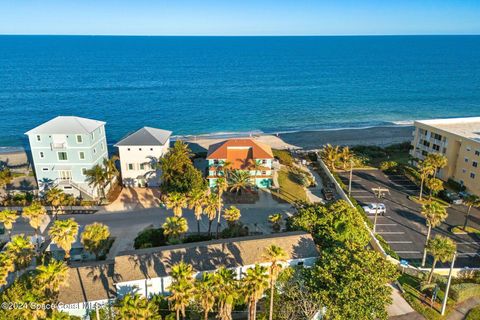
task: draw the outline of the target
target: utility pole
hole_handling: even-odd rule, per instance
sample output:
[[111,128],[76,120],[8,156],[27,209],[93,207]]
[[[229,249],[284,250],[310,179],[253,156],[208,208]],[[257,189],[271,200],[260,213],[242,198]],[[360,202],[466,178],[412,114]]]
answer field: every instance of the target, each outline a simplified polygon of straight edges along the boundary
[[453,256],[449,273],[449,275],[445,292],[441,310],[441,314],[442,316],[445,314],[448,297],[453,272],[454,264],[456,258],[457,252],[455,252]]
[[350,198],[351,194],[352,181],[353,173],[353,159],[351,159],[350,162],[350,173],[349,180],[348,195]]
[[[378,187],[376,188],[372,188],[372,190],[378,200],[379,201],[386,193],[390,194],[389,190],[385,188],[382,188]],[[376,203],[375,212],[374,222],[373,229],[373,233],[376,233],[376,229],[378,213],[378,207],[379,203]]]

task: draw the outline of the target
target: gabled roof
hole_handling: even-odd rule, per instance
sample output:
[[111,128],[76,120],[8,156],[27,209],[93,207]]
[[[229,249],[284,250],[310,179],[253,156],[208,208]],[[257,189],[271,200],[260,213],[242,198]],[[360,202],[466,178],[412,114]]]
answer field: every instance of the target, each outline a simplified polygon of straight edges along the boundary
[[63,303],[70,304],[79,303],[111,299],[115,297],[115,292],[113,268],[113,263],[97,262],[92,265],[75,267],[73,266],[69,267],[68,284],[67,286],[60,289],[58,300]]
[[118,142],[115,146],[149,146],[164,145],[171,136],[172,132],[170,131],[148,127],[144,127],[129,135],[125,138]]
[[284,249],[289,259],[313,258],[319,255],[318,251],[311,235],[304,232],[290,232],[249,237],[225,239],[144,249],[121,252],[115,259],[115,273],[119,275],[119,282],[123,282],[144,279],[168,276],[171,270],[171,266],[181,261],[191,264],[197,272],[215,270],[222,266],[229,268],[265,262],[264,253],[265,248],[274,244]]
[[105,122],[84,118],[73,116],[58,116],[32,129],[25,133],[26,135],[33,134],[88,134],[94,131],[101,126],[105,125]]
[[261,143],[252,139],[230,139],[210,146],[208,152],[207,159],[228,159],[229,150],[239,150],[239,148],[250,148],[252,152],[247,154],[254,159],[266,159],[273,158],[273,153],[271,147],[263,143]]

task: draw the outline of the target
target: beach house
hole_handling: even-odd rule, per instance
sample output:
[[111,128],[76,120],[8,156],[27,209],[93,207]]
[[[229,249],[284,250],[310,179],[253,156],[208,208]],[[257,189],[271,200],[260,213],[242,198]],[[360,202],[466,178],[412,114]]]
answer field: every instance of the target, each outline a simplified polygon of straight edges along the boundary
[[119,149],[120,162],[122,179],[123,186],[136,187],[143,187],[147,186],[154,187],[159,185],[160,181],[160,172],[157,165],[159,158],[163,157],[169,150],[171,131],[148,127],[144,127],[129,135],[114,145]]
[[55,185],[67,193],[78,197],[97,198],[100,191],[86,182],[86,171],[97,164],[103,164],[104,159],[108,158],[107,142],[105,132],[105,122],[72,116],[58,116],[26,132],[29,140],[35,175],[41,192],[47,185]]
[[480,196],[480,117],[469,117],[467,118],[420,120],[414,122],[415,129],[413,133],[412,148],[410,153],[417,161],[422,160],[430,153],[439,153],[445,155],[448,161],[447,166],[439,171],[437,176],[441,179],[445,181],[452,179],[466,187],[467,192]]
[[311,235],[304,232],[289,232],[274,234],[217,240],[143,249],[121,252],[115,258],[114,262],[99,262],[79,267],[70,267],[69,286],[61,289],[58,301],[65,305],[64,311],[74,315],[82,317],[95,308],[96,304],[101,305],[114,300],[116,297],[131,293],[136,293],[148,297],[155,294],[168,295],[171,282],[170,272],[173,265],[181,261],[192,265],[196,278],[200,278],[203,272],[212,272],[223,266],[234,271],[238,279],[242,278],[248,268],[254,267],[254,264],[269,265],[264,256],[264,250],[272,244],[279,246],[286,252],[287,256],[285,266],[302,266],[309,267],[314,265],[319,253]]
[[224,176],[227,170],[240,170],[249,172],[251,177],[252,184],[260,188],[266,188],[272,186],[272,164],[274,156],[271,147],[267,145],[251,139],[230,139],[225,141],[211,145],[208,150],[207,158],[208,164],[208,178],[210,187],[215,187],[217,178]]

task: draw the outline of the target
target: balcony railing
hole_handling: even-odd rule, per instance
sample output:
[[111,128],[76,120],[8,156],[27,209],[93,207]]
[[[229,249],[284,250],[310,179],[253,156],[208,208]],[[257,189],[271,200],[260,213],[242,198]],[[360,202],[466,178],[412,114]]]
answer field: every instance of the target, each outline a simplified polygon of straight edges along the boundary
[[63,150],[67,148],[67,146],[66,142],[53,142],[55,143],[51,143],[51,149],[54,150]]

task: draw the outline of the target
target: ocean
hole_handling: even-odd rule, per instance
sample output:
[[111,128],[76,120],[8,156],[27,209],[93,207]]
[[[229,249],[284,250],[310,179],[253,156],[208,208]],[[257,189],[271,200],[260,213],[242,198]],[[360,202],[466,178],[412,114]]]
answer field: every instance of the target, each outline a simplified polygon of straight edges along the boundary
[[57,115],[74,115],[106,121],[108,143],[113,143],[144,125],[172,130],[175,135],[186,135],[279,132],[366,127],[410,122],[415,119],[480,115],[480,36],[264,37],[133,37],[89,36],[0,36],[0,146],[20,146],[26,143],[24,132]]

